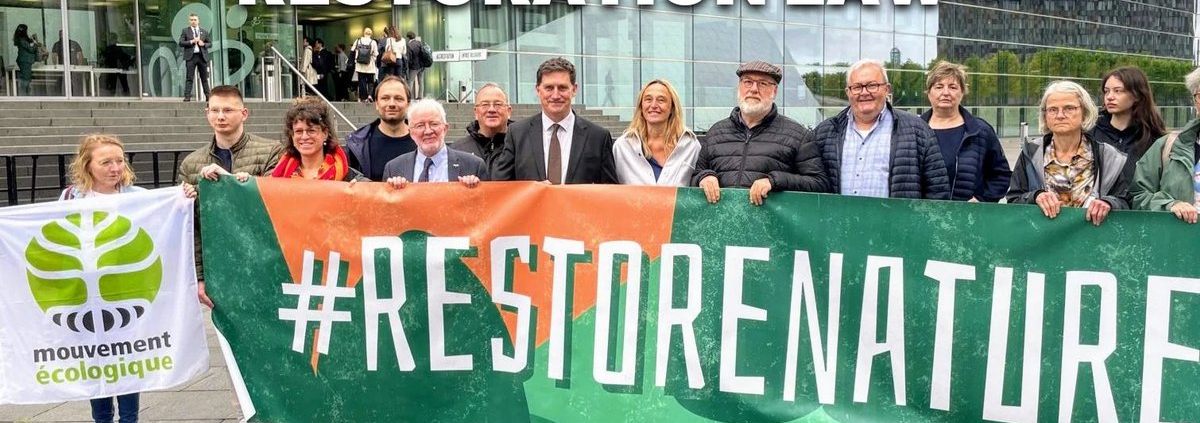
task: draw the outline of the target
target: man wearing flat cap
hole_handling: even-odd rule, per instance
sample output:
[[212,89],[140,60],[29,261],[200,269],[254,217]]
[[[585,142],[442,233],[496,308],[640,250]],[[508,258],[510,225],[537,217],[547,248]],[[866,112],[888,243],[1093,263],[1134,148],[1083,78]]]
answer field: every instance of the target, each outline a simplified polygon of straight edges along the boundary
[[883,64],[878,61],[866,59],[851,65],[847,74],[846,91],[850,105],[837,115],[820,123],[814,130],[815,138],[821,145],[822,160],[833,190],[844,195],[922,199],[950,199],[950,183],[935,132],[918,116],[893,108],[888,99],[891,89]]
[[782,71],[779,67],[763,61],[752,61],[744,64],[737,70],[738,82],[738,106],[733,108],[729,118],[717,122],[711,126],[702,145],[692,182],[702,188],[708,201],[715,204],[720,198],[720,187],[750,188],[750,203],[760,206],[771,191],[829,192],[830,185],[822,166],[818,145],[812,138],[809,130],[797,122],[779,113],[774,103],[782,77]]

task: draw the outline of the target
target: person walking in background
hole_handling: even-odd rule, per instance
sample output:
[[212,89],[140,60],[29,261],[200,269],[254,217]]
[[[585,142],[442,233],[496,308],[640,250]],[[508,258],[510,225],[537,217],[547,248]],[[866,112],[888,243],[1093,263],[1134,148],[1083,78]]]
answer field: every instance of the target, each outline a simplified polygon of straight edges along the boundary
[[383,30],[385,35],[380,44],[381,48],[379,78],[381,79],[386,76],[392,76],[405,77],[402,70],[406,48],[404,42],[398,38],[394,27],[387,27]]
[[18,95],[24,96],[28,96],[32,94],[31,89],[32,71],[33,63],[38,60],[38,56],[40,43],[38,42],[36,34],[31,36],[28,32],[28,25],[19,23],[13,35],[13,42],[17,49],[17,56],[16,61],[19,71],[17,77]]
[[[303,49],[301,55],[300,64],[299,68],[302,76],[309,83],[316,87],[318,74],[313,64],[313,49],[309,37],[303,37]],[[311,93],[311,88],[306,84],[300,82],[301,94]]]
[[926,75],[926,93],[932,108],[920,116],[934,130],[950,181],[951,200],[978,202],[997,202],[1004,197],[1010,184],[1011,170],[995,131],[989,123],[971,114],[960,104],[967,91],[965,66],[942,61],[937,63]]
[[184,29],[180,39],[179,44],[183,50],[183,58],[186,64],[186,79],[184,87],[184,102],[192,101],[192,97],[195,73],[199,73],[201,87],[206,100],[210,94],[208,78],[209,72],[208,64],[209,60],[209,54],[210,34],[205,30],[199,27],[199,18],[197,14],[193,13],[189,15],[189,26]]
[[423,75],[426,68],[430,66],[428,55],[428,48],[418,36],[412,30],[405,35],[408,40],[407,45],[405,61],[408,68],[408,80],[414,99],[422,98],[424,94],[423,87],[424,80]]
[[1131,162],[1137,162],[1155,140],[1167,133],[1165,125],[1153,98],[1147,77],[1139,68],[1132,66],[1122,66],[1111,71],[1101,80],[1103,105],[1095,127],[1088,133],[1094,140],[1114,145],[1129,157]]
[[645,85],[639,94],[636,108],[630,125],[614,143],[613,150],[617,178],[621,184],[635,185],[689,186],[701,146],[695,135],[686,128],[682,102],[677,92],[667,80],[655,79]]
[[329,101],[334,101],[335,98],[332,91],[336,58],[325,46],[323,39],[315,38],[313,44],[313,65],[314,69],[317,73],[317,81],[314,82],[319,92]]
[[[1200,137],[1200,118],[1195,118],[1185,124],[1181,130],[1158,138],[1138,161],[1131,191],[1133,208],[1138,210],[1167,211],[1189,224],[1195,224],[1197,220],[1197,207],[1200,207],[1200,190],[1195,182],[1195,175],[1200,175],[1200,158],[1197,154],[1197,141]],[[1200,68],[1196,68],[1185,77],[1185,86],[1191,94],[1194,109],[1200,117]]]
[[344,44],[340,43],[336,47],[336,67],[334,74],[335,93],[334,98],[338,101],[345,101],[349,99],[349,94],[350,80],[353,69],[350,59],[346,52],[346,48]]
[[1055,218],[1063,207],[1081,207],[1086,209],[1085,220],[1099,226],[1112,209],[1129,209],[1128,190],[1132,169],[1126,165],[1127,157],[1114,146],[1094,140],[1087,134],[1097,120],[1097,108],[1086,90],[1077,83],[1069,81],[1055,81],[1046,88],[1040,103],[1039,129],[1044,136],[1039,139],[1025,140],[1015,169],[1007,199],[1009,203],[1037,204],[1047,218]]
[[371,86],[374,82],[377,71],[375,64],[375,60],[379,53],[378,46],[372,38],[373,32],[370,27],[363,28],[363,35],[355,42],[353,47],[355,67],[355,73],[358,79],[358,102],[367,102],[372,100],[369,95]]

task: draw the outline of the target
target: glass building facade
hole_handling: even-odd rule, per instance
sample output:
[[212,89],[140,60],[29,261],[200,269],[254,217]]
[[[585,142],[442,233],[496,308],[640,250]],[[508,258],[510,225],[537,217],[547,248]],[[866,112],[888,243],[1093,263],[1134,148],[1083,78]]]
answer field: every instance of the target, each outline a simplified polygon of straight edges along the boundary
[[1176,127],[1191,116],[1190,97],[1180,81],[1197,63],[1197,0],[1046,0],[941,0],[937,6],[894,6],[886,0],[880,6],[787,6],[780,0],[756,6],[740,0],[727,7],[705,0],[692,7],[675,6],[664,0],[653,6],[636,6],[634,1],[621,1],[622,6],[603,6],[596,0],[580,7],[556,0],[547,6],[489,6],[480,0],[453,7],[422,0],[405,7],[379,1],[360,7],[239,6],[236,0],[0,0],[0,62],[5,70],[5,99],[15,98],[15,49],[11,37],[17,25],[25,23],[51,51],[61,29],[83,52],[60,59],[53,52],[34,66],[33,96],[165,98],[181,97],[184,67],[176,42],[191,12],[214,34],[213,84],[239,84],[250,98],[262,95],[260,60],[273,45],[294,61],[300,36],[322,37],[328,47],[351,43],[369,26],[379,35],[384,25],[415,32],[436,51],[487,49],[487,60],[439,63],[426,71],[425,92],[439,98],[469,99],[472,91],[491,81],[506,87],[513,103],[537,103],[534,87],[538,63],[559,55],[577,64],[579,90],[576,103],[629,117],[641,84],[657,77],[669,80],[679,89],[688,113],[688,125],[700,131],[728,115],[736,101],[735,70],[744,61],[759,59],[784,65],[785,75],[776,101],[785,113],[810,126],[845,107],[844,82],[847,65],[865,57],[886,61],[894,88],[893,103],[916,112],[928,106],[923,92],[925,71],[938,58],[965,64],[970,68],[970,89],[963,103],[994,124],[1003,136],[1014,135],[1018,122],[1036,120],[1033,110],[1047,81],[1065,78],[1076,79],[1098,95],[1099,79],[1106,70],[1121,64],[1135,64],[1146,69],[1169,124]]

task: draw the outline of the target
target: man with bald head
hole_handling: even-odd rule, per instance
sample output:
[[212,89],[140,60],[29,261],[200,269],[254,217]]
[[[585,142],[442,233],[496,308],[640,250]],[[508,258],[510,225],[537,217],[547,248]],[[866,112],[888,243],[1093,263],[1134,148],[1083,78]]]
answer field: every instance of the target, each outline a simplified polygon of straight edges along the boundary
[[820,123],[814,130],[816,138],[821,146],[822,160],[834,192],[858,196],[924,199],[950,199],[950,184],[935,133],[919,116],[894,108],[888,101],[891,89],[883,63],[878,61],[866,59],[851,65],[847,74],[847,85],[845,89],[850,105],[837,115]]
[[490,167],[504,143],[504,138],[509,126],[513,121],[511,120],[512,108],[504,91],[496,83],[487,83],[475,93],[474,115],[475,119],[466,129],[467,135],[455,141],[450,147],[459,151],[466,152],[481,158]]

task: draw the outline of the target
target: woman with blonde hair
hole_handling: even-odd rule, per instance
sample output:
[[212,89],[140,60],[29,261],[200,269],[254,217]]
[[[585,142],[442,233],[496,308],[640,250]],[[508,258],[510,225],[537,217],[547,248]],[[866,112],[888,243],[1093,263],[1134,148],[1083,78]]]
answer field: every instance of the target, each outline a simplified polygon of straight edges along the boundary
[[951,181],[951,200],[981,202],[997,202],[1005,196],[1010,184],[1011,170],[999,140],[992,126],[984,120],[971,114],[960,104],[968,89],[966,66],[940,61],[928,72],[926,82],[926,94],[932,108],[921,116],[931,127],[937,137],[941,154]]
[[695,135],[686,128],[681,101],[677,92],[669,82],[663,79],[656,79],[647,83],[639,94],[636,110],[629,127],[613,144],[613,153],[618,179],[622,184],[636,185],[687,186],[690,182],[701,147]]
[[1046,217],[1053,219],[1060,213],[1062,207],[1081,207],[1086,209],[1085,220],[1099,226],[1112,209],[1129,209],[1128,191],[1132,174],[1132,166],[1126,166],[1127,156],[1112,145],[1094,140],[1087,132],[1094,127],[1098,114],[1097,106],[1083,87],[1072,81],[1055,81],[1047,87],[1041,99],[1039,125],[1043,137],[1024,141],[1015,169],[1007,199],[1009,203],[1038,204]]
[[70,164],[69,175],[70,185],[62,193],[59,200],[66,200],[140,191],[145,189],[134,185],[135,175],[125,159],[124,145],[119,139],[108,135],[95,134],[86,136],[82,139],[74,161]]

